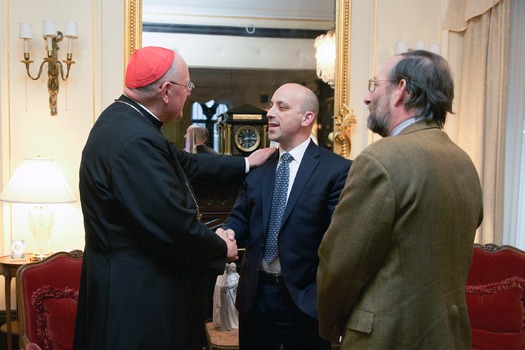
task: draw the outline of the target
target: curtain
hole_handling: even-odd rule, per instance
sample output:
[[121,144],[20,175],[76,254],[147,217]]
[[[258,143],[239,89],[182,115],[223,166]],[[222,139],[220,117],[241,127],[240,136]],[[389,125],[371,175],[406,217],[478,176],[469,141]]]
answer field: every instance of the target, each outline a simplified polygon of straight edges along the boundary
[[525,121],[525,71],[522,66],[525,61],[525,22],[521,19],[525,18],[525,2],[521,0],[513,0],[512,4],[511,25],[511,43],[509,55],[509,71],[508,94],[506,136],[505,201],[505,217],[503,243],[525,250]]
[[464,38],[462,52],[463,61],[459,85],[459,101],[456,101],[457,109],[457,144],[470,155],[479,173],[483,191],[484,220],[476,236],[476,243],[502,243],[503,227],[504,178],[505,152],[505,130],[508,54],[510,31],[510,0],[451,0],[444,23],[444,29],[459,32]]

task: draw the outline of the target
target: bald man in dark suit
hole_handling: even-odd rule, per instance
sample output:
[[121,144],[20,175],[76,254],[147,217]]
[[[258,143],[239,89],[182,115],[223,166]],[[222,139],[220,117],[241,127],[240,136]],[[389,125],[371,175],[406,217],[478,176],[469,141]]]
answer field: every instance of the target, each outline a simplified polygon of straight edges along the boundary
[[[276,90],[271,100],[271,107],[267,114],[270,140],[279,143],[279,150],[262,166],[251,171],[245,179],[233,209],[223,228],[234,231],[237,241],[247,249],[242,261],[236,304],[239,312],[240,349],[279,350],[282,344],[284,349],[330,349],[330,343],[321,339],[318,334],[316,276],[318,261],[317,250],[342,190],[351,162],[336,154],[315,144],[311,138],[311,132],[318,110],[318,99],[310,89],[298,84],[285,84]],[[277,169],[285,160],[289,158],[289,176],[286,182],[286,202],[280,209],[282,217],[272,232],[274,212],[272,203],[277,195],[273,193]]]

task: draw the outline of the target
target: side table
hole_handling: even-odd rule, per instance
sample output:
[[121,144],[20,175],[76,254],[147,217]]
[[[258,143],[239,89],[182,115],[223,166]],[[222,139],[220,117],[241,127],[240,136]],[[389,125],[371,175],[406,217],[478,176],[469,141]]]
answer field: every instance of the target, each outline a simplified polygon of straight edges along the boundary
[[7,346],[7,350],[12,350],[12,345],[13,323],[11,320],[11,281],[13,277],[16,277],[16,273],[19,267],[25,264],[30,262],[30,256],[26,254],[26,259],[21,259],[15,260],[10,258],[10,256],[4,256],[0,257],[0,274],[4,275],[5,281],[5,292],[6,314],[6,328]]
[[212,318],[205,321],[205,327],[209,348],[211,350],[239,350],[239,336],[238,329],[233,329],[229,331],[222,331],[214,327]]

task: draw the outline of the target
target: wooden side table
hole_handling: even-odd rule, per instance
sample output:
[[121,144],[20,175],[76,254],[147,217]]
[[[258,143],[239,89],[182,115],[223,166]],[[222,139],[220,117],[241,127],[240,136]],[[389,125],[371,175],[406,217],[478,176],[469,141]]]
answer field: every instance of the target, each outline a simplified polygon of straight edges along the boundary
[[16,277],[16,273],[19,267],[31,261],[29,255],[26,255],[26,259],[15,260],[10,258],[10,256],[4,256],[0,257],[0,274],[4,275],[5,281],[5,292],[6,314],[6,324],[7,350],[12,350],[12,336],[14,329],[18,334],[18,328],[16,323],[11,321],[11,281],[13,277]]

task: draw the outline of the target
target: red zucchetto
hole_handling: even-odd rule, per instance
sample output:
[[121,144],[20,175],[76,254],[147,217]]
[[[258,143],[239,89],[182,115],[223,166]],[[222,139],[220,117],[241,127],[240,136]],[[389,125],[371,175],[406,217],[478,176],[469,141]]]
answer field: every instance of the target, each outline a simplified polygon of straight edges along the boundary
[[170,67],[174,59],[175,51],[160,47],[149,46],[139,49],[132,54],[127,67],[125,80],[127,88],[140,88],[148,85],[159,79]]

